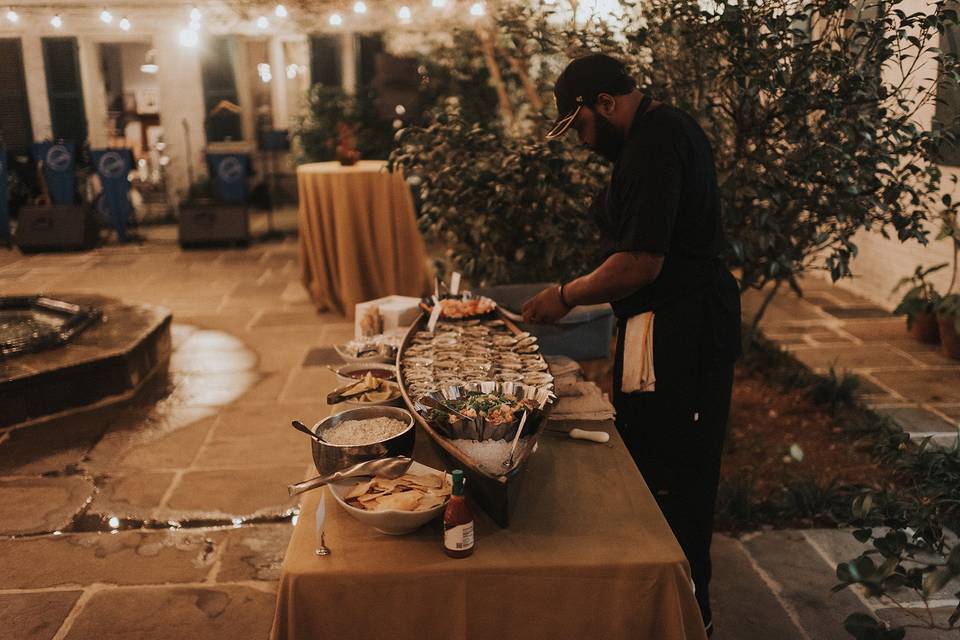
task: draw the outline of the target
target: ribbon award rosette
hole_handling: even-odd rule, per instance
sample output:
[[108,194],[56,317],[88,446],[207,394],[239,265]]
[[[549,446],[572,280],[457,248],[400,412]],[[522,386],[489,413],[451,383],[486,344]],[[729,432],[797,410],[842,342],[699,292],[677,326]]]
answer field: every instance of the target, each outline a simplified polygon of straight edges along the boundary
[[129,175],[133,165],[132,153],[129,149],[119,148],[108,148],[91,151],[91,158],[102,187],[102,204],[121,240],[125,240],[127,223],[132,208],[129,199],[130,184]]
[[207,154],[209,172],[219,198],[222,202],[234,204],[245,203],[247,194],[247,181],[250,171],[250,158],[244,154]]
[[73,205],[75,201],[75,179],[74,170],[76,159],[75,146],[74,142],[62,141],[60,142],[46,142],[34,143],[31,148],[33,158],[35,162],[41,162],[43,167],[43,178],[46,183],[51,203],[55,205]]

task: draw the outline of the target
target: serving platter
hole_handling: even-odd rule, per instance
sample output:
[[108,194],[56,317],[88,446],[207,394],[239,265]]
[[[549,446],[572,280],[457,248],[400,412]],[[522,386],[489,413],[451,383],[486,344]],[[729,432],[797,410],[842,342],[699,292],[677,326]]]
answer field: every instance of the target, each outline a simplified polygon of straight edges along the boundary
[[[527,462],[536,449],[538,439],[546,424],[548,414],[553,405],[552,385],[548,383],[540,388],[534,388],[529,385],[490,382],[482,383],[465,379],[458,386],[438,389],[440,396],[448,398],[455,396],[465,388],[478,391],[493,389],[522,389],[527,398],[536,397],[542,405],[526,423],[511,465],[504,473],[490,473],[479,461],[457,446],[439,427],[421,413],[426,409],[417,399],[427,394],[408,379],[403,364],[415,340],[422,339],[430,316],[423,312],[407,331],[397,355],[398,382],[404,402],[435,448],[451,469],[461,468],[467,478],[466,489],[480,506],[502,527],[509,527],[510,517],[516,505]],[[499,337],[511,335],[529,343],[529,336],[497,310],[489,316],[497,325]],[[462,320],[462,326],[470,326],[478,320]],[[445,320],[444,323],[457,324],[457,321]],[[428,394],[437,397],[437,392]]]

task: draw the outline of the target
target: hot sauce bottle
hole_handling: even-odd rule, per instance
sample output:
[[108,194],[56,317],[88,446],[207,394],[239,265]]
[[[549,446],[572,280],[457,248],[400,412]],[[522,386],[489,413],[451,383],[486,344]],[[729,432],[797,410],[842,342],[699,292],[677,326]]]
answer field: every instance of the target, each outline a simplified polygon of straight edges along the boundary
[[457,469],[452,471],[452,495],[445,509],[444,516],[444,548],[447,555],[454,558],[462,558],[473,554],[475,544],[473,516],[466,502],[463,491],[464,481],[463,470]]

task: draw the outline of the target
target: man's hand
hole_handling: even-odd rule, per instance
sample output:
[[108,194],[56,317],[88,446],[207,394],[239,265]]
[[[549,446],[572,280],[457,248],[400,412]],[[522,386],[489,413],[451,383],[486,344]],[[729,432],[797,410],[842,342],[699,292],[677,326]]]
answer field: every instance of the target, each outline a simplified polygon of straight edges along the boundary
[[571,308],[566,306],[560,297],[558,286],[551,286],[544,290],[524,304],[522,311],[524,323],[551,324],[568,314]]

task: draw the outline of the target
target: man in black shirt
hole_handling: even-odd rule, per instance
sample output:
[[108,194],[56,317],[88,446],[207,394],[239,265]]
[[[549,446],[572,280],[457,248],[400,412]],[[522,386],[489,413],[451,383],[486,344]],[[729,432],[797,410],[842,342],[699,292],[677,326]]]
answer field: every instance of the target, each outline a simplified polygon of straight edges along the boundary
[[[524,320],[530,322],[554,322],[580,304],[611,303],[618,320],[619,336],[614,375],[614,401],[619,431],[690,562],[697,598],[708,633],[713,631],[709,602],[710,546],[721,453],[728,418],[734,366],[740,347],[740,313],[738,285],[719,258],[723,245],[719,197],[711,147],[702,129],[690,115],[641,93],[621,62],[600,53],[573,60],[558,79],[555,88],[559,119],[547,137],[558,137],[572,127],[584,144],[614,163],[610,184],[597,195],[589,210],[602,231],[606,259],[591,273],[540,293],[523,307]],[[652,339],[645,342],[630,337],[642,319],[642,333],[652,326]],[[653,368],[644,365],[644,351],[651,344]]]

